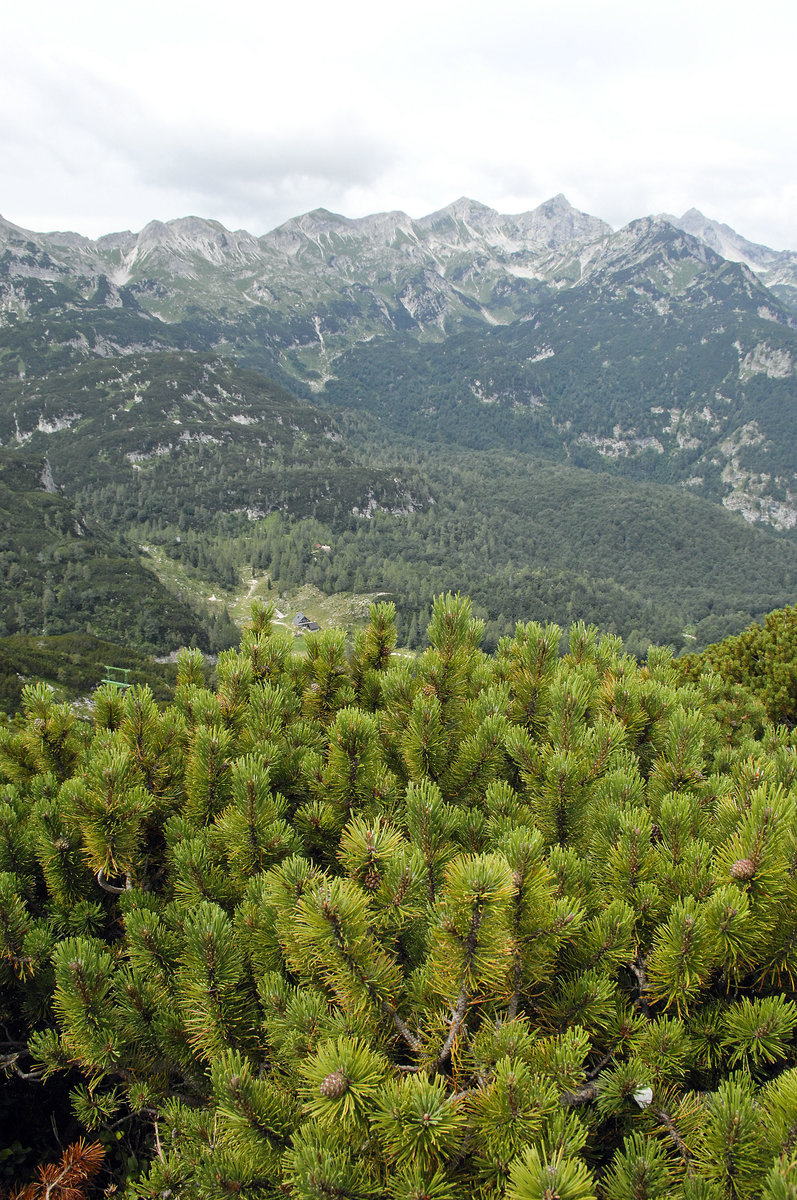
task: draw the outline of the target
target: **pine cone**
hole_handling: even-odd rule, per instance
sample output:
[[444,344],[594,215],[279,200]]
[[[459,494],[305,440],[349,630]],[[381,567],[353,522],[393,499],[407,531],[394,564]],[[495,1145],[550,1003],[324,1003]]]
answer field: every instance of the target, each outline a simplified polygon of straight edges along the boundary
[[734,862],[730,868],[730,874],[735,880],[742,881],[747,881],[751,879],[755,872],[755,864],[748,858],[744,858]]
[[363,884],[364,888],[371,891],[375,891],[380,886],[381,880],[381,875],[375,866],[371,865],[363,878]]
[[340,1069],[332,1072],[326,1076],[320,1085],[319,1090],[319,1094],[327,1098],[336,1099],[343,1095],[348,1087],[348,1080],[344,1072]]

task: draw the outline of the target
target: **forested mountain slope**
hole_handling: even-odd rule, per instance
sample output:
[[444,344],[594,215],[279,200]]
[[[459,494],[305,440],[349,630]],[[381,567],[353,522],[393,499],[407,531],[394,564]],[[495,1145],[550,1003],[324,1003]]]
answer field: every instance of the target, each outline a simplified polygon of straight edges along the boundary
[[204,530],[227,517],[253,520],[274,511],[338,520],[379,507],[391,511],[410,511],[425,504],[425,488],[419,479],[413,487],[392,473],[356,466],[344,450],[342,433],[328,417],[257,373],[242,370],[216,355],[160,353],[91,360],[36,378],[6,385],[0,418],[0,440],[47,454],[55,480],[101,518],[118,524],[162,518],[166,523]]
[[58,493],[48,462],[40,456],[10,454],[4,451],[0,453],[0,629],[3,636],[18,632],[57,634],[80,628],[115,642],[132,644],[154,652],[193,644],[210,648],[210,619],[167,591],[153,574],[142,565],[140,555],[103,531]]
[[787,312],[767,308],[772,299],[744,266],[724,262],[708,251],[706,264],[695,258],[694,249],[671,226],[641,222],[629,232],[624,257],[606,250],[579,287],[561,291],[531,308],[526,319],[507,326],[463,332],[440,343],[404,345],[386,338],[343,354],[324,393],[330,403],[364,408],[417,435],[474,446],[514,447],[628,475],[673,483],[721,503],[750,520],[790,531],[797,521],[797,333]]
[[[444,587],[469,588],[478,613],[487,620],[487,644],[492,648],[517,620],[542,619],[593,620],[602,630],[620,633],[634,653],[643,653],[649,641],[667,642],[679,649],[705,646],[792,600],[797,590],[797,548],[793,542],[746,523],[741,517],[676,489],[499,452],[466,452],[438,463],[434,447],[417,464],[429,482],[435,505],[407,516],[375,514],[372,520],[336,530],[316,522],[300,524],[273,517],[251,532],[251,558],[256,570],[267,569],[289,584],[306,578],[325,591],[345,590],[387,592],[397,604],[401,639],[417,647],[433,597]],[[318,553],[317,543],[330,543],[330,552]]]
[[130,639],[125,635],[125,646],[85,633],[70,633],[51,635],[14,634],[0,638],[0,711],[11,717],[21,711],[24,688],[32,683],[46,682],[59,698],[69,702],[80,701],[85,708],[88,699],[107,676],[109,666],[113,668],[115,677],[132,685],[148,686],[157,700],[162,703],[170,698],[174,684],[176,669],[172,662],[159,662],[150,654],[131,648]]
[[[792,558],[797,518],[797,319],[789,304],[793,262],[696,217],[642,219],[616,231],[557,197],[530,213],[508,216],[464,199],[417,221],[396,212],[351,220],[320,210],[294,219],[260,238],[192,217],[91,241],[72,234],[36,234],[0,222],[0,440],[6,450],[47,453],[55,481],[83,512],[139,545],[151,545],[230,590],[252,566],[282,579],[393,595],[402,638],[420,640],[431,596],[450,587],[470,590],[495,642],[506,619],[584,617],[618,630],[639,650],[650,640],[701,646],[796,598]],[[739,514],[752,534],[747,538],[719,506]],[[333,547],[327,558],[315,553],[315,542]],[[300,523],[313,517],[314,543]]]

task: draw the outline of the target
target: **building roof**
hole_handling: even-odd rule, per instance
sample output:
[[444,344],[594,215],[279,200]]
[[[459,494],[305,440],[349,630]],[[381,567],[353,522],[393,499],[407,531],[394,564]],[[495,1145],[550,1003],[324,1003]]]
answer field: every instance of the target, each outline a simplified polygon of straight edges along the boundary
[[298,612],[292,623],[296,626],[304,630],[313,632],[320,630],[320,625],[316,622],[307,617],[304,613]]

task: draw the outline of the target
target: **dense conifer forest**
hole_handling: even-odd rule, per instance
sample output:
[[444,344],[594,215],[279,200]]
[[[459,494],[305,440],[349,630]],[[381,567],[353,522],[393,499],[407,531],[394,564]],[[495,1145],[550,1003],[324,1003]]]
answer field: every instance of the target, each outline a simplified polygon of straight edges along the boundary
[[100,687],[83,717],[41,685],[23,688],[20,715],[0,728],[1,1179],[6,1196],[73,1200],[110,1194],[143,1200],[390,1198],[395,1200],[790,1199],[797,1195],[797,878],[795,609],[687,661],[653,646],[640,661],[616,637],[584,624],[520,623],[485,654],[484,627],[467,598],[449,594],[432,599],[426,650],[414,656],[397,651],[394,604],[379,603],[351,649],[334,630],[308,637],[304,656],[274,627],[271,607],[256,603],[239,647],[221,652],[213,674],[197,648],[181,653],[172,698],[158,702],[148,686]]

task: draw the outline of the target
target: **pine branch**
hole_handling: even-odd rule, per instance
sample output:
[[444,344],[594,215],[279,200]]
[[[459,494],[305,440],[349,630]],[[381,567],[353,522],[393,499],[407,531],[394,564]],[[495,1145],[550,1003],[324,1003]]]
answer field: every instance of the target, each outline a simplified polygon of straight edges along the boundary
[[418,1053],[422,1052],[423,1046],[420,1040],[413,1035],[394,1007],[384,1000],[380,1000],[380,1006],[383,1013],[391,1018],[397,1031],[412,1050]]
[[160,1139],[158,1121],[157,1116],[153,1123],[154,1134],[156,1151],[158,1159],[162,1162],[166,1161]]
[[564,1092],[560,1098],[560,1104],[565,1108],[575,1107],[592,1102],[596,1098],[598,1089],[597,1078],[603,1070],[614,1058],[614,1052],[609,1050],[593,1068],[586,1072],[586,1083],[581,1087],[571,1092]]
[[692,1170],[692,1155],[677,1128],[671,1116],[664,1109],[651,1109],[652,1113],[657,1117],[666,1128],[669,1139],[674,1143],[680,1154],[686,1164],[690,1174]]
[[520,992],[520,986],[522,978],[522,961],[519,953],[516,953],[513,971],[513,991],[507,1011],[507,1017],[509,1021],[514,1020],[517,1016],[519,1006]]
[[478,933],[484,917],[484,906],[479,904],[473,914],[468,934],[465,940],[466,958],[462,973],[462,980],[459,994],[453,1011],[448,1035],[435,1063],[435,1068],[439,1069],[450,1058],[455,1040],[467,1012],[469,996],[466,980],[478,946]]
[[614,1052],[609,1050],[603,1057],[596,1066],[586,1072],[586,1079],[589,1081],[596,1079],[600,1073],[614,1058]]
[[41,1080],[46,1072],[46,1068],[38,1068],[30,1072],[23,1071],[17,1064],[19,1059],[28,1054],[27,1048],[25,1048],[10,1054],[0,1056],[0,1070],[11,1070],[21,1079],[27,1081],[37,1081]]
[[85,1200],[86,1193],[85,1188],[101,1168],[105,1155],[105,1149],[98,1141],[87,1145],[82,1139],[69,1146],[63,1153],[59,1163],[48,1164],[39,1168],[39,1180],[29,1184],[16,1196],[16,1200]]
[[564,1092],[560,1098],[560,1104],[565,1108],[575,1107],[592,1102],[596,1097],[598,1088],[596,1082],[590,1082],[572,1092]]
[[416,1053],[422,1052],[423,1046],[419,1039],[413,1035],[406,1024],[400,1016],[396,1008],[383,997],[379,996],[375,988],[362,969],[349,953],[337,914],[331,911],[326,914],[331,927],[339,953],[363,987],[372,1001],[378,1004],[382,1013],[391,1019],[397,1031],[409,1047]]
[[647,989],[648,984],[646,971],[644,962],[640,963],[635,962],[629,964],[629,969],[636,979],[639,988],[639,992],[636,1003],[646,1016],[650,1017],[650,1005],[644,994]]
[[523,962],[519,945],[521,917],[523,905],[522,880],[520,874],[516,872],[515,876],[516,886],[513,907],[513,930],[515,938],[515,947],[513,969],[513,990],[508,1009],[507,1016],[510,1021],[517,1017],[522,982]]
[[436,1070],[440,1068],[450,1057],[454,1043],[467,1011],[469,995],[467,986],[463,983],[453,1011],[448,1035],[435,1063]]
[[111,884],[106,881],[104,869],[100,867],[96,876],[97,882],[102,889],[108,893],[117,895],[122,894],[132,887],[130,876],[126,874],[126,882],[125,886],[119,886]]

